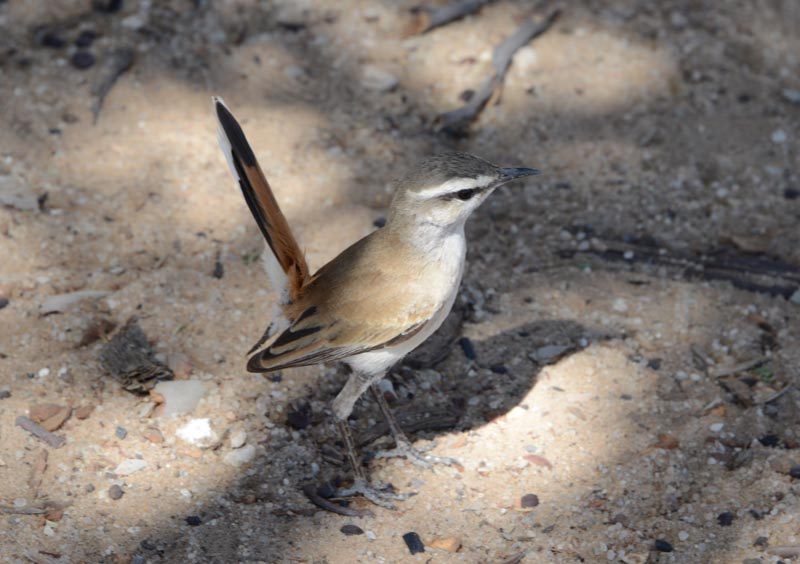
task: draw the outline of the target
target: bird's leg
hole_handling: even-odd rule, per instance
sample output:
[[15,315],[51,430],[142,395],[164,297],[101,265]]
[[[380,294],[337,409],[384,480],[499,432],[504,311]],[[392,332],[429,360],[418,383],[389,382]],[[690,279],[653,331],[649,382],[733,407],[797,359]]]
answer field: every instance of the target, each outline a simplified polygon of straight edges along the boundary
[[385,458],[404,457],[416,465],[425,468],[432,468],[434,464],[459,465],[458,460],[448,457],[440,457],[424,454],[428,450],[435,447],[435,443],[425,449],[419,449],[415,448],[400,427],[376,381],[370,385],[370,389],[378,404],[388,424],[395,441],[395,449],[381,451],[375,454],[375,458]]
[[356,495],[360,495],[375,504],[393,510],[398,509],[390,500],[402,501],[412,496],[417,492],[400,494],[390,491],[390,485],[373,485],[368,481],[356,450],[354,441],[347,421],[338,421],[337,426],[347,451],[347,456],[354,473],[354,481],[352,487],[336,490],[334,497],[339,498],[351,497]]
[[354,481],[352,486],[335,492],[334,497],[342,498],[360,495],[375,504],[390,509],[397,509],[391,500],[399,501],[407,499],[417,492],[398,494],[391,491],[389,486],[383,485],[371,485],[361,464],[347,419],[352,411],[353,404],[371,383],[372,379],[369,375],[356,372],[351,375],[342,391],[338,394],[333,403],[333,408],[340,434],[345,447],[348,460],[354,472]]

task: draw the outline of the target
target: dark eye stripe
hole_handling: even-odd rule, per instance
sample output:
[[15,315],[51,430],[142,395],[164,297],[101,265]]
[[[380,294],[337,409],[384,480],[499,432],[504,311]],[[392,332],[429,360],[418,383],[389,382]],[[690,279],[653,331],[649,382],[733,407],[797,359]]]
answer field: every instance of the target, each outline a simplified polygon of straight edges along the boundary
[[471,189],[464,189],[457,191],[459,192],[445,194],[442,198],[448,200],[457,198],[463,201],[467,201],[473,197],[482,190],[478,188],[473,188]]

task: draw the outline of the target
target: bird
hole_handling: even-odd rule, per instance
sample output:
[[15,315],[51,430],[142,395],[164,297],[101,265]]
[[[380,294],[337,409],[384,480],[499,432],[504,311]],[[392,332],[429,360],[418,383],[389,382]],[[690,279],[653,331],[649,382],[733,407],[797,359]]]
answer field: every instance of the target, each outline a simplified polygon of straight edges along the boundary
[[265,270],[277,297],[267,329],[248,353],[247,371],[261,373],[341,360],[352,369],[347,381],[330,406],[354,475],[353,486],[336,491],[336,497],[361,496],[379,506],[395,509],[394,501],[407,499],[410,494],[394,492],[389,486],[371,484],[358,456],[348,421],[357,400],[370,388],[388,424],[396,445],[386,456],[402,456],[421,466],[455,461],[418,452],[399,427],[378,385],[395,363],[421,344],[440,327],[454,304],[464,270],[466,254],[465,221],[498,187],[515,179],[540,174],[533,168],[504,168],[464,152],[450,152],[428,157],[418,162],[405,176],[397,180],[385,225],[359,240],[312,274],[301,250],[239,123],[220,97],[213,97],[219,143],[234,177],[269,249],[262,254]]

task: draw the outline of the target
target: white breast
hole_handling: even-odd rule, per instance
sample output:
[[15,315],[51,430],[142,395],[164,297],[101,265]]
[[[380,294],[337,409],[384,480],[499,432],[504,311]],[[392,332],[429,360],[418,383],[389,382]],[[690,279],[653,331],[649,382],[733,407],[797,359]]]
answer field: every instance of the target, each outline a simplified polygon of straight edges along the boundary
[[431,278],[434,282],[428,288],[432,300],[441,301],[442,305],[423,328],[411,338],[398,345],[350,357],[344,360],[356,371],[382,377],[388,369],[421,344],[440,327],[450,312],[457,296],[464,268],[466,247],[463,229],[459,229],[440,240],[438,245],[429,246],[425,251],[423,260],[436,266],[437,276]]

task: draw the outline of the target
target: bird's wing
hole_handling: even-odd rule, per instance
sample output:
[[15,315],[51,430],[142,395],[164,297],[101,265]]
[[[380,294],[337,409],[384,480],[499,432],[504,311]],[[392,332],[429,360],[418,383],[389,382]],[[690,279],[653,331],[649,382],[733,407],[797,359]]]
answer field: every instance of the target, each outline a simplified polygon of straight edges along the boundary
[[403,323],[373,327],[360,327],[347,326],[341,322],[318,325],[314,323],[323,321],[312,313],[304,322],[296,323],[281,333],[264,349],[252,356],[248,361],[247,368],[249,372],[264,372],[293,367],[304,366],[344,359],[359,354],[401,344],[415,335],[429,322],[429,318],[411,324]]
[[309,278],[309,270],[303,253],[298,245],[246,138],[239,124],[221,98],[213,97],[214,105],[219,124],[218,139],[233,174],[240,186],[247,204],[272,252],[264,256],[265,267],[274,287],[279,294],[281,303],[285,304],[296,299],[301,289]]
[[304,289],[298,302],[291,306],[290,326],[266,342],[266,346],[251,357],[247,367],[250,372],[263,372],[342,359],[359,354],[401,344],[423,330],[443,305],[444,300],[430,297],[424,273],[415,272],[415,278],[404,280],[400,278],[400,269],[392,268],[391,255],[395,265],[409,260],[396,245],[371,245],[381,233],[376,232],[346,250],[318,272]]

